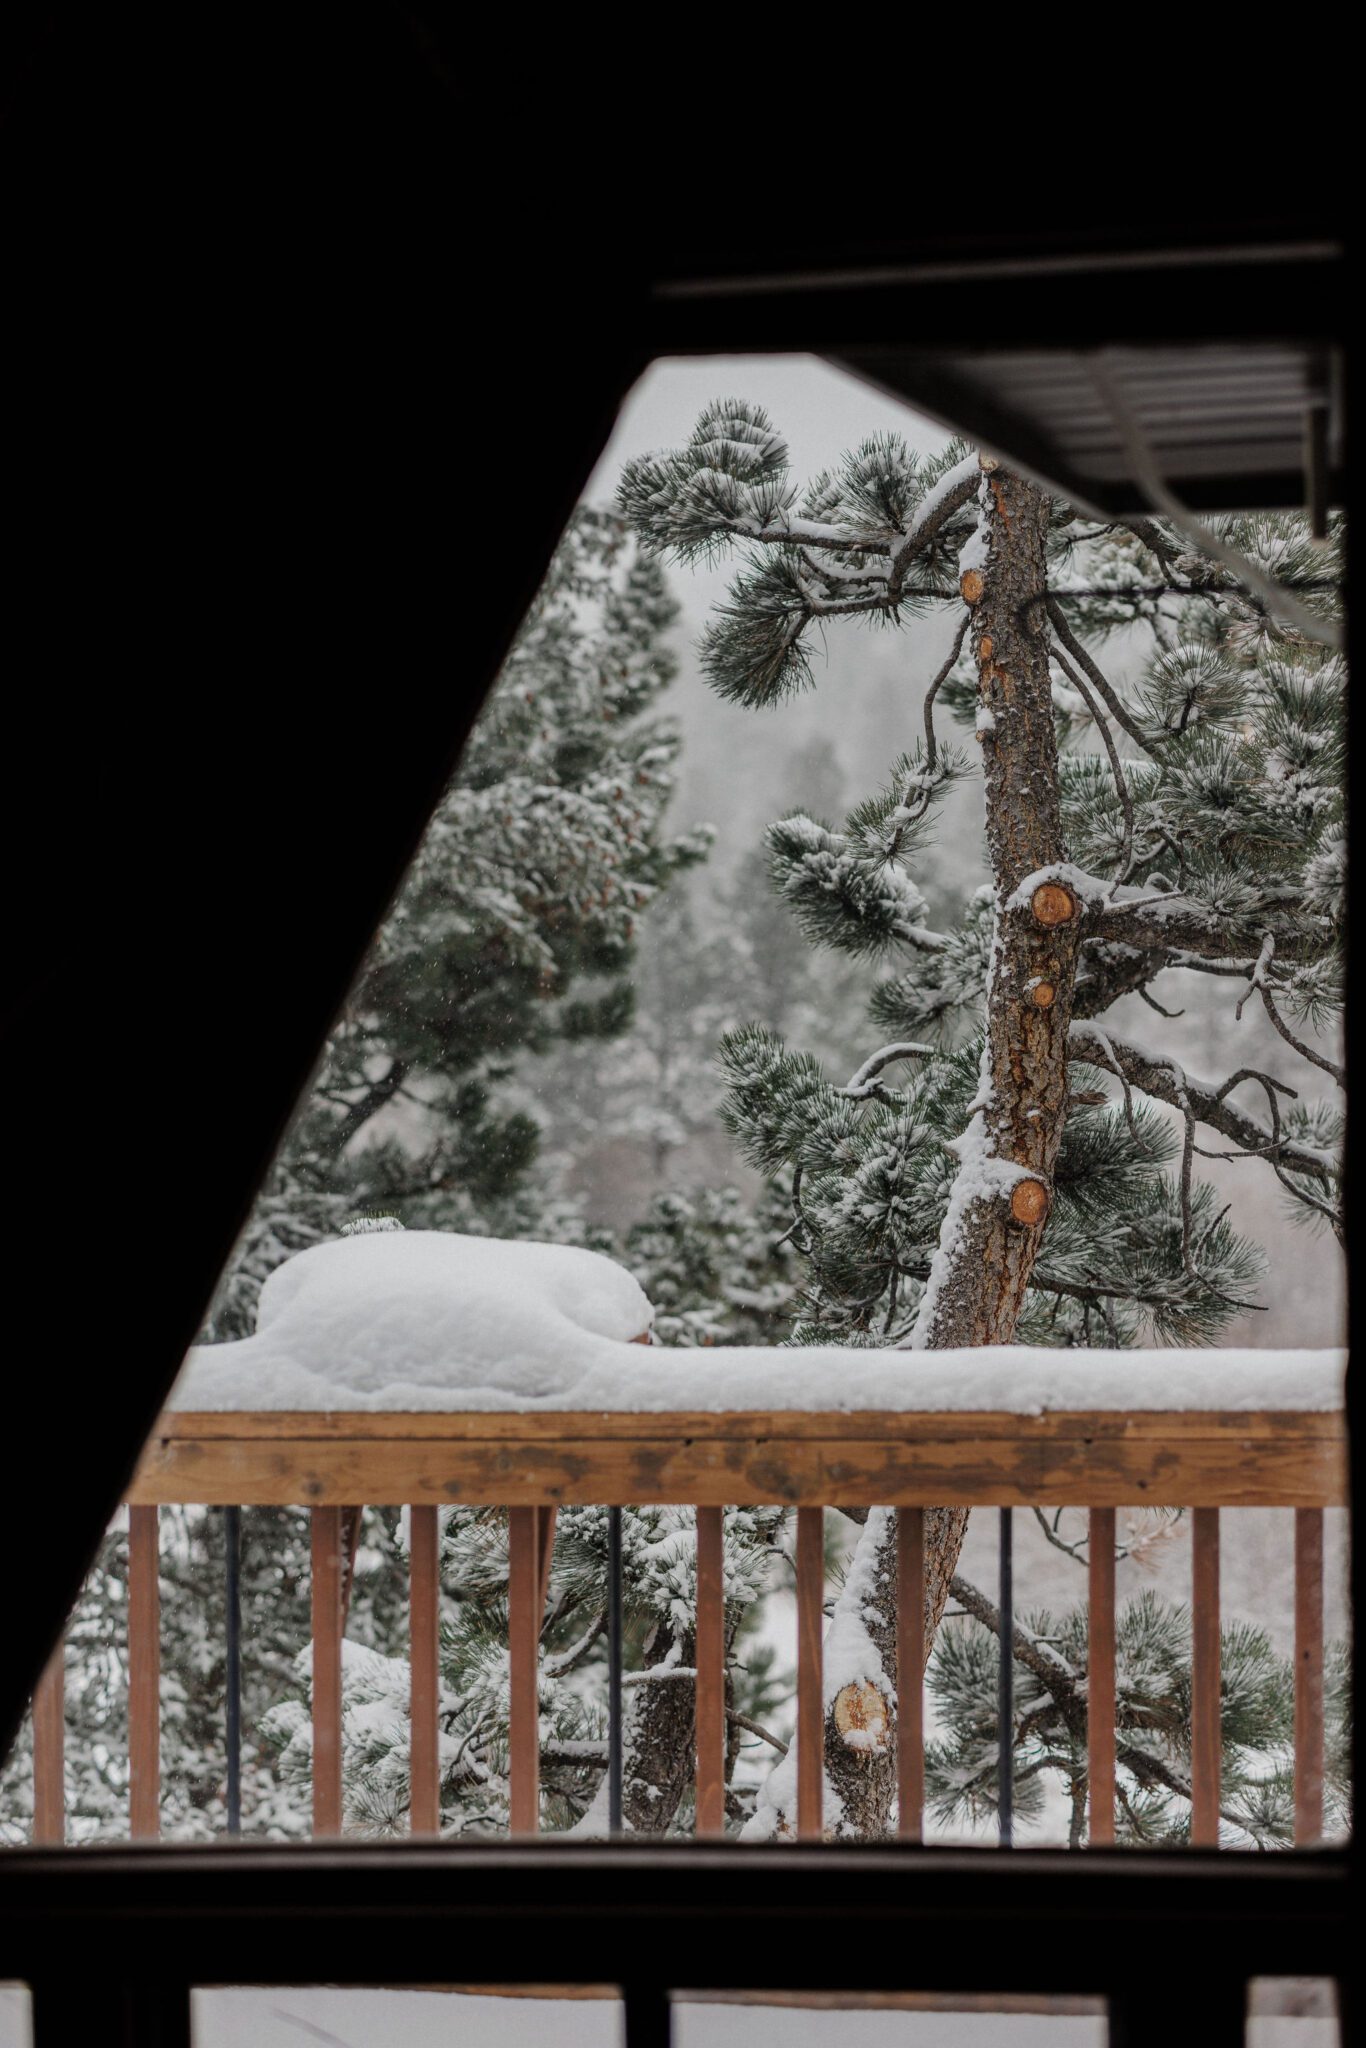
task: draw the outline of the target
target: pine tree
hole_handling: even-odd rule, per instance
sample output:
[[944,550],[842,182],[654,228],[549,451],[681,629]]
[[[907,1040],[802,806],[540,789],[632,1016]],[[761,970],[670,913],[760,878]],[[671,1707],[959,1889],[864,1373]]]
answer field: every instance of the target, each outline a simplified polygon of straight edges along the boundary
[[[864,1004],[856,963],[835,970],[814,955],[766,886],[766,856],[757,845],[722,882],[707,865],[676,877],[642,928],[633,961],[634,1008],[630,1032],[618,1040],[584,1039],[556,1046],[536,1067],[538,1110],[545,1124],[544,1159],[562,1149],[573,1161],[573,1185],[606,1194],[592,1206],[599,1217],[638,1210],[662,1185],[713,1190],[717,1176],[730,1170],[731,1151],[719,1115],[715,1060],[717,1043],[748,1016],[761,1015],[779,1032],[818,1031],[820,1043],[840,1044]],[[788,787],[806,794],[841,791],[845,780],[828,746],[812,743],[788,763]]]
[[[673,1676],[692,1667],[696,1592],[696,1545],[692,1510],[656,1505],[623,1513],[623,1572],[626,1630],[625,1821],[634,1832],[661,1832],[687,1820],[693,1795],[692,1688]],[[449,1835],[505,1832],[508,1822],[507,1519],[499,1509],[453,1508],[442,1513],[442,1583],[446,1590],[440,1640],[439,1742],[442,1830]],[[556,1530],[540,1672],[542,1816],[545,1827],[605,1832],[607,1509],[562,1508]],[[343,1645],[343,1776],[348,1826],[381,1834],[405,1828],[409,1787],[409,1666],[403,1654],[383,1654],[354,1636]],[[728,1647],[734,1652],[769,1582],[783,1516],[780,1510],[727,1510],[725,1535]],[[262,1734],[279,1754],[281,1779],[304,1797],[310,1778],[309,1659],[305,1648],[295,1660],[296,1690],[267,1714]],[[739,1758],[741,1730],[769,1710],[772,1654],[750,1645],[728,1674],[732,1767]],[[406,1553],[406,1514],[387,1513],[381,1518],[399,1559]],[[736,1819],[745,1817],[754,1786],[731,1792]]]
[[656,565],[631,543],[618,516],[583,508],[567,533],[325,1051],[307,1100],[279,1156],[211,1316],[213,1338],[247,1334],[261,1283],[276,1262],[370,1209],[394,1213],[409,1226],[552,1238],[583,1232],[536,1181],[541,1127],[515,1095],[517,1062],[567,1044],[618,1039],[633,1021],[633,971],[640,921],[680,871],[707,856],[706,831],[671,840],[662,831],[681,734],[658,708],[677,666],[662,641],[677,612]]
[[[248,1334],[262,1282],[286,1257],[379,1211],[399,1225],[610,1243],[535,1173],[542,1131],[517,1094],[517,1064],[567,1045],[615,1039],[630,1026],[638,933],[679,873],[706,856],[706,832],[671,840],[663,827],[681,735],[660,707],[676,668],[664,640],[676,612],[658,567],[633,544],[619,516],[584,509],[571,525],[322,1059],[310,1093],[259,1200],[211,1312],[210,1338]],[[223,1827],[224,1563],[222,1514],[190,1507],[162,1514],[163,1807],[167,1833],[208,1836]],[[307,1833],[308,1789],[281,1761],[274,1709],[298,1689],[298,1659],[309,1638],[307,1516],[283,1510],[248,1510],[243,1517],[245,1812],[254,1831]],[[75,1836],[126,1829],[126,1534],[121,1519],[111,1530],[71,1620],[68,1649],[69,1809]],[[363,1509],[348,1612],[349,1654],[370,1686],[407,1640],[407,1572],[395,1515]],[[763,1267],[767,1254],[722,1208],[652,1234],[662,1260],[709,1234],[712,1270]],[[32,1808],[25,1746],[5,1763],[2,1824],[23,1831]],[[376,1801],[388,1782],[348,1753],[348,1776]],[[707,1308],[680,1301],[680,1326]]]
[[[1340,1005],[1343,910],[1343,666],[1336,652],[1336,561],[1294,517],[1225,520],[1199,544],[1164,521],[1088,519],[996,460],[959,445],[923,460],[895,434],[872,437],[800,493],[781,437],[761,408],[724,400],[705,411],[686,446],[628,464],[618,502],[645,547],[680,563],[738,551],[743,563],[701,646],[707,678],[722,697],[762,710],[812,684],[812,634],[840,617],[897,629],[946,607],[955,621],[950,652],[924,694],[922,735],[890,761],[886,786],[837,825],[798,813],[767,834],[773,882],[812,943],[889,967],[871,993],[872,1039],[843,1083],[763,1026],[724,1042],[728,1120],[750,1162],[767,1175],[791,1174],[793,1238],[808,1268],[801,1339],[928,1348],[1015,1342],[1208,1341],[1249,1296],[1262,1261],[1195,1176],[1199,1132],[1277,1174],[1296,1220],[1339,1228],[1338,1110],[1253,1067],[1207,1083],[1100,1021],[1128,993],[1165,1012],[1150,984],[1168,975],[1227,975],[1308,1065],[1341,1083],[1341,1068],[1301,1033],[1332,1026]],[[871,1513],[832,1626],[863,1631],[867,1679],[886,1694],[886,1744],[877,1759],[843,1742],[832,1708],[825,1747],[835,1828],[874,1835],[886,1827],[892,1797],[894,1516]],[[989,887],[965,901],[953,928],[936,927],[911,870],[932,836],[937,804],[972,757],[936,730],[939,700],[971,727],[980,750]],[[967,1512],[930,1511],[927,1640],[933,1639],[954,1578]],[[1101,668],[1096,649],[1121,632],[1146,647],[1140,680],[1122,688]],[[788,1825],[790,1804],[781,1773],[760,1817],[766,1830]],[[1232,1103],[1258,1090],[1261,1111]]]
[[[1191,1623],[1189,1609],[1147,1590],[1116,1611],[1116,1840],[1131,1846],[1171,1846],[1191,1840]],[[1234,1622],[1220,1630],[1221,1840],[1226,1846],[1284,1847],[1293,1841],[1294,1680],[1290,1660],[1277,1655],[1265,1629]],[[1025,1820],[1040,1812],[1044,1780],[1053,1776],[1068,1797],[1070,1846],[1086,1839],[1088,1618],[1083,1604],[1060,1618],[1043,1608],[1014,1618],[1012,1648],[1015,1662],[1012,1784],[1015,1809]],[[928,1669],[928,1687],[949,1734],[926,1748],[926,1786],[932,1807],[942,1821],[994,1819],[999,1797],[999,1611],[975,1586],[956,1574],[950,1591],[958,1606],[950,1609]],[[1350,1782],[1346,1764],[1350,1734],[1345,1655],[1339,1643],[1328,1657],[1325,1688],[1325,1821],[1330,1832],[1346,1828],[1350,1819]]]

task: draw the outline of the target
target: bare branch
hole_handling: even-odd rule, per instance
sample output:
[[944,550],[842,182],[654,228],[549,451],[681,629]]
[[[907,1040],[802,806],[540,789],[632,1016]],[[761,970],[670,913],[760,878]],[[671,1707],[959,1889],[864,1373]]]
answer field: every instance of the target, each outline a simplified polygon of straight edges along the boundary
[[972,615],[965,610],[948,657],[932,681],[927,691],[923,708],[926,742],[926,769],[932,771],[937,761],[937,748],[933,717],[933,707],[939,691],[957,663]]
[[[1187,1105],[1193,1117],[1230,1140],[1244,1155],[1265,1157],[1307,1175],[1327,1188],[1333,1180],[1332,1163],[1318,1150],[1282,1134],[1273,1099],[1276,1092],[1295,1099],[1295,1091],[1258,1070],[1242,1067],[1219,1087],[1192,1078],[1174,1061],[1160,1059],[1083,1021],[1071,1024],[1068,1056],[1107,1069],[1148,1096],[1184,1113]],[[1271,1129],[1232,1105],[1226,1097],[1243,1080],[1255,1080],[1267,1091],[1274,1119]]]
[[1092,684],[1118,723],[1145,753],[1154,755],[1154,737],[1143,733],[1089,653],[1073,632],[1057,599],[1050,595],[1047,600],[1048,616],[1061,643],[1076,664],[1084,669]]
[[608,1614],[604,1608],[598,1612],[589,1627],[582,1636],[560,1653],[546,1658],[544,1668],[546,1677],[559,1677],[575,1667],[586,1654],[605,1629]]
[[777,1750],[782,1755],[787,1755],[790,1746],[760,1724],[740,1712],[727,1709],[727,1720],[757,1736]]
[[1087,684],[1059,647],[1054,642],[1051,646],[1052,654],[1082,698],[1103,741],[1109,760],[1124,819],[1124,837],[1121,852],[1121,865],[1115,886],[1126,883],[1134,865],[1134,807],[1119,755],[1108,724]]
[[[1178,891],[1155,892],[1127,901],[1109,901],[1089,912],[1086,936],[1143,950],[1160,949],[1169,955],[1168,964],[1243,975],[1249,973],[1246,927],[1221,918]],[[1304,932],[1287,933],[1277,941],[1283,957],[1293,961],[1318,959],[1326,931],[1315,935]],[[1267,893],[1260,908],[1264,914],[1283,899],[1287,908],[1298,907],[1298,893],[1288,891]],[[1235,966],[1208,967],[1210,961],[1241,963]]]
[[1185,1014],[1184,1008],[1177,1011],[1169,1010],[1152,996],[1146,988],[1140,986],[1136,992],[1144,1003],[1165,1019],[1170,1020],[1176,1020]]
[[[1346,1089],[1346,1074],[1345,1069],[1314,1050],[1294,1035],[1279,1013],[1269,986],[1269,971],[1276,944],[1274,934],[1269,931],[1264,935],[1261,951],[1251,974],[1251,984],[1248,995],[1255,991],[1259,993],[1270,1022],[1283,1040],[1308,1061],[1332,1077],[1340,1088]],[[1240,1020],[1247,994],[1236,1005],[1235,1015]]]
[[1047,1541],[1077,1563],[1084,1563],[1090,1536],[1084,1536],[1075,1543],[1067,1543],[1058,1532],[1057,1519],[1051,1524],[1041,1508],[1034,1506],[1032,1512]]

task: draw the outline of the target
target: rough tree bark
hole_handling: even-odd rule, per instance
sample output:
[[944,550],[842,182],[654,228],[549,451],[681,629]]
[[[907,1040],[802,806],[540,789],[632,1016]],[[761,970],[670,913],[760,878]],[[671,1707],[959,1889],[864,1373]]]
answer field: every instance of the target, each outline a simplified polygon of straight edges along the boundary
[[[656,1833],[666,1831],[695,1780],[695,1685],[690,1677],[654,1676],[629,1689],[621,1808],[625,1825],[631,1832]],[[679,1664],[695,1659],[695,1640],[690,1630],[679,1642]],[[649,1667],[657,1674],[667,1670],[666,1664]]]
[[[1048,500],[1034,485],[984,458],[983,498],[988,538],[986,561],[961,578],[979,679],[979,734],[983,750],[987,844],[998,908],[987,997],[981,1083],[969,1127],[955,1143],[961,1161],[911,1346],[936,1349],[1010,1343],[1047,1222],[1054,1166],[1066,1116],[1068,1048],[1082,909],[1062,875],[1021,890],[1030,877],[1065,864],[1045,610]],[[849,1578],[867,1585],[871,1565],[874,1599],[859,1593],[860,1619],[881,1661],[885,1685],[848,1686],[828,1703],[824,1745],[828,1784],[839,1806],[827,1814],[827,1828],[864,1837],[886,1832],[895,1788],[896,1584],[895,1515],[868,1521]],[[931,1643],[944,1611],[968,1521],[966,1508],[926,1511],[926,1645]]]
[[[696,1767],[695,1688],[696,1640],[692,1628],[676,1632],[663,1622],[649,1650],[651,1673],[662,1674],[676,1669],[683,1675],[646,1677],[628,1689],[622,1803],[624,1824],[632,1832],[663,1833],[672,1823],[680,1805],[694,1788]],[[733,1706],[733,1687],[728,1668],[744,1612],[743,1604],[727,1599],[725,1617],[726,1707]],[[761,1538],[778,1543],[785,1512],[775,1506],[756,1515],[756,1529]],[[726,1780],[728,1787],[740,1749],[741,1729],[732,1721],[727,1723]]]
[[986,838],[998,908],[986,1005],[982,1082],[969,1129],[958,1142],[960,1167],[913,1342],[918,1349],[1010,1342],[1047,1219],[1052,1173],[1066,1116],[1067,1056],[1082,907],[1063,879],[1021,890],[1027,878],[1065,863],[1045,611],[1048,498],[1027,481],[997,468],[986,479],[991,505],[987,567],[963,576],[984,719]]

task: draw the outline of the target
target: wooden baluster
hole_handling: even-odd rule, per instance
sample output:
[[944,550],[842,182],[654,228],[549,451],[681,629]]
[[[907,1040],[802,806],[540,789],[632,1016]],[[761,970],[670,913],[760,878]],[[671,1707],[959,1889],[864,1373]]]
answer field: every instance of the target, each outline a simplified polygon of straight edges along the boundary
[[924,1510],[918,1506],[897,1509],[897,1750],[898,1832],[901,1839],[917,1843],[923,1841],[924,1762],[925,1567],[924,1562]]
[[723,1508],[699,1506],[696,1511],[697,1569],[695,1719],[696,1743],[696,1832],[699,1837],[721,1837],[725,1832],[726,1695],[723,1554]]
[[130,1802],[130,1834],[135,1838],[155,1838],[159,1833],[160,1644],[159,1639],[159,1510],[154,1506],[134,1506],[129,1508],[128,1637],[129,1686],[128,1723]]
[[64,1706],[65,1637],[60,1637],[37,1684],[32,1703],[34,1810],[32,1837],[34,1844],[64,1844],[65,1835],[64,1739],[65,1735]]
[[1295,1548],[1294,1844],[1300,1848],[1320,1844],[1323,1832],[1324,1722],[1324,1519],[1322,1508],[1302,1508],[1295,1511]]
[[539,1731],[538,1652],[540,1617],[537,1600],[541,1582],[538,1508],[516,1507],[509,1510],[509,1622],[510,1700],[509,1754],[510,1780],[510,1826],[513,1833],[536,1833],[539,1816]]
[[538,1589],[537,1602],[538,1629],[543,1624],[549,1591],[558,1508],[552,1505],[536,1509],[537,1523]]
[[1191,1839],[1194,1846],[1217,1847],[1221,1785],[1220,1510],[1206,1507],[1193,1509],[1193,1572],[1191,1726],[1192,1787]]
[[798,1644],[797,1729],[798,1771],[798,1837],[819,1840],[823,1832],[824,1726],[823,1674],[824,1590],[824,1509],[817,1507],[799,1507],[796,1546]]
[[1116,1753],[1116,1719],[1115,1508],[1092,1508],[1089,1512],[1089,1568],[1087,1734],[1089,1799],[1088,1840],[1092,1846],[1113,1844],[1115,1837]]
[[336,1836],[342,1832],[342,1749],[341,1740],[342,1596],[343,1539],[342,1509],[336,1505],[311,1509],[312,1709],[312,1815],[314,1836]]
[[410,1560],[410,1831],[414,1834],[438,1834],[440,1825],[438,1717],[439,1693],[439,1511],[435,1505],[412,1505],[409,1510]]

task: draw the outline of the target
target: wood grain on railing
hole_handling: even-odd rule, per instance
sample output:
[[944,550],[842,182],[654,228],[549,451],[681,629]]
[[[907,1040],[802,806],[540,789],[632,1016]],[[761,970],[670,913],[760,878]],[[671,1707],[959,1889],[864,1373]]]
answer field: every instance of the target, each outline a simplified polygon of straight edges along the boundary
[[1088,1837],[1093,1846],[1114,1842],[1116,1714],[1115,1509],[1093,1508],[1089,1515],[1087,1718],[1088,1776]]
[[724,1834],[725,1814],[726,1703],[723,1538],[723,1508],[702,1506],[696,1512],[697,1582],[695,1637],[696,1833],[701,1837],[719,1837]]
[[313,1833],[320,1836],[336,1836],[342,1832],[342,1601],[343,1535],[341,1506],[314,1507],[311,1514],[312,1718],[312,1791]]
[[1294,1780],[1294,1840],[1296,1847],[1311,1847],[1321,1842],[1323,1831],[1324,1729],[1324,1519],[1322,1509],[1304,1508],[1296,1510],[1294,1557],[1295,1611]]
[[1346,1435],[1341,1412],[1266,1412],[836,1413],[748,1413],[588,1414],[171,1413],[159,1422],[128,1497],[138,1502],[270,1505],[429,1502],[520,1505],[759,1502],[820,1507],[837,1500],[891,1505],[1324,1506],[1346,1500]]
[[128,1642],[129,1688],[128,1715],[130,1816],[130,1833],[135,1838],[157,1837],[160,1830],[160,1711],[159,1510],[153,1506],[131,1506],[129,1513]]
[[1218,1507],[1196,1507],[1192,1512],[1192,1593],[1191,1744],[1192,1801],[1191,1839],[1194,1846],[1217,1847],[1221,1782],[1220,1518]]
[[923,1838],[924,1765],[925,1564],[923,1508],[905,1507],[897,1511],[897,1761],[898,1833],[902,1840],[919,1843]]
[[409,1530],[410,1568],[410,1830],[418,1836],[440,1832],[438,1715],[439,1691],[439,1509],[425,1505],[410,1508]]
[[824,1509],[804,1506],[797,1510],[796,1583],[798,1646],[797,1715],[797,1831],[800,1838],[820,1840],[823,1830],[824,1743],[825,1739],[823,1684],[824,1592]]

